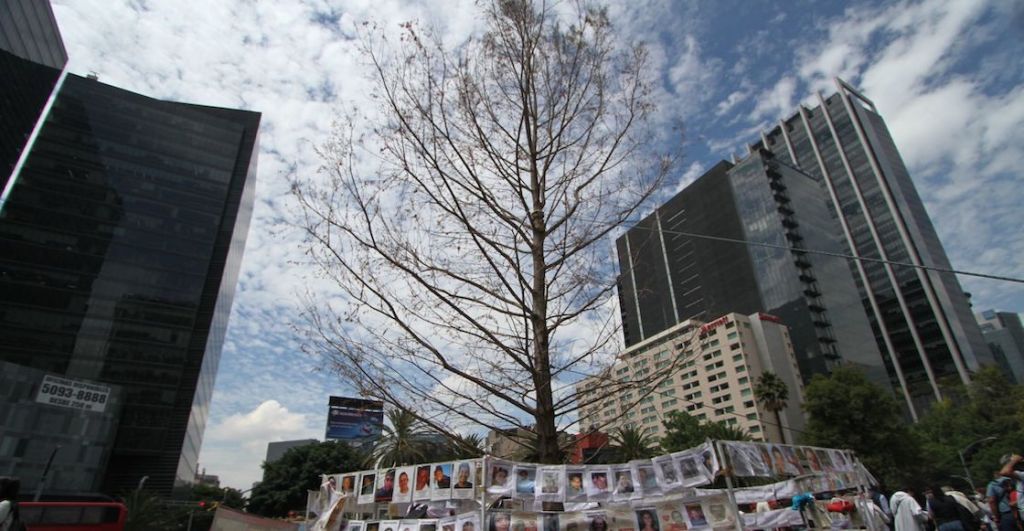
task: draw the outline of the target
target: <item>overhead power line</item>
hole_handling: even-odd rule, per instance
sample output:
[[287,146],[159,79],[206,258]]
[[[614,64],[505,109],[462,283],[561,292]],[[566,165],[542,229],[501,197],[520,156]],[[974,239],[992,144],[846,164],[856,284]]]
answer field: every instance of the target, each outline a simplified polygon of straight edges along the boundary
[[[1024,279],[962,270],[943,268],[932,266],[920,265],[904,262],[859,256],[836,252],[774,244],[754,241],[665,229],[661,229],[663,233],[702,239],[785,250],[870,262],[928,270],[942,273],[946,273],[1019,283],[1024,283]],[[633,227],[649,230],[655,229],[637,225]]]

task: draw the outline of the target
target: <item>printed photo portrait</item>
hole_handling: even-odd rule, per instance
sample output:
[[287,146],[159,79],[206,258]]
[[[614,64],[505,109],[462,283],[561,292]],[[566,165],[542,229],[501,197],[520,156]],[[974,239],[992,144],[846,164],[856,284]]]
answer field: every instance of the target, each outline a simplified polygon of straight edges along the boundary
[[399,527],[400,523],[398,520],[382,520],[379,527],[380,531],[401,531]]
[[456,523],[456,531],[483,531],[479,529],[479,514],[475,512],[469,512],[471,513],[466,513],[459,516]]
[[363,521],[358,521],[352,520],[354,521],[349,521],[345,531],[363,531],[364,523]]
[[488,531],[510,531],[511,525],[511,514],[508,512],[493,512],[488,515]]
[[431,519],[419,519],[419,527],[418,531],[437,531],[437,520]]
[[608,473],[607,469],[601,469],[599,470],[590,470],[588,474],[588,481],[586,486],[588,497],[596,497],[605,496],[610,492],[609,487]]
[[699,456],[685,456],[677,461],[683,478],[692,478],[703,475],[698,467],[698,460]]
[[609,528],[606,514],[603,512],[589,512],[584,514],[586,514],[588,526],[586,531],[608,531]]
[[490,481],[490,485],[494,487],[505,487],[507,486],[510,473],[509,466],[505,464],[496,464],[491,466]]
[[439,464],[434,465],[432,483],[432,487],[435,489],[449,489],[451,486],[451,472],[452,464]]
[[355,491],[356,476],[353,474],[348,474],[342,476],[340,484],[340,489],[341,494],[346,495],[352,495]]
[[418,520],[400,520],[399,527],[400,531],[418,531]]
[[396,473],[395,469],[388,469],[383,472],[378,480],[377,490],[374,495],[374,501],[377,503],[391,502],[393,496],[395,475]]
[[635,488],[633,483],[632,472],[628,470],[619,470],[615,472],[615,492],[618,494],[629,494],[634,492]]
[[794,448],[790,446],[783,446],[782,451],[785,457],[787,464],[786,468],[789,473],[793,475],[798,475],[803,474],[803,470]]
[[418,495],[429,495],[431,471],[430,465],[425,465],[416,467],[414,487],[414,492]]
[[567,484],[566,497],[571,499],[585,496],[585,492],[583,478],[583,470],[575,470],[573,471],[567,471],[566,478],[567,476]]
[[540,470],[541,478],[541,494],[550,495],[556,495],[562,492],[561,486],[563,473],[561,469],[542,469]]
[[398,479],[394,485],[394,495],[393,499],[395,503],[407,503],[413,500],[413,475],[417,470],[411,467],[401,469],[397,469]]
[[660,531],[660,527],[656,511],[653,509],[643,509],[635,511],[635,512],[638,531]]
[[653,466],[645,465],[641,465],[637,467],[638,480],[642,488],[645,493],[656,492],[660,492],[660,488],[657,479]]
[[374,482],[376,477],[374,473],[363,473],[361,480],[362,482],[359,494],[363,496],[372,495],[374,491]]
[[788,475],[787,463],[782,448],[776,445],[773,445],[770,450],[771,454],[771,459],[772,465],[771,469],[774,474],[781,476]]
[[537,514],[530,512],[517,512],[512,514],[511,531],[538,531]]
[[692,528],[707,527],[708,523],[707,519],[700,504],[689,504],[685,506],[689,525]]
[[379,529],[379,522],[366,522],[365,529],[367,531],[378,531]]
[[674,484],[679,482],[679,478],[677,476],[676,468],[671,459],[664,459],[656,462],[656,466],[657,466],[665,483],[670,484]]
[[515,469],[516,476],[515,481],[515,491],[517,495],[521,497],[534,495],[536,480],[536,467],[530,467],[516,466]]
[[456,473],[456,481],[452,488],[456,489],[473,489],[473,464],[470,462],[462,462],[457,464]]
[[559,514],[543,514],[542,517],[542,527],[541,531],[560,531]]
[[817,456],[822,467],[823,471],[830,472],[835,470],[835,469],[828,451],[823,449],[815,449],[814,452]]
[[664,528],[668,531],[685,531],[687,528],[687,524],[681,510],[673,508],[667,516],[663,515],[662,518],[665,523]]

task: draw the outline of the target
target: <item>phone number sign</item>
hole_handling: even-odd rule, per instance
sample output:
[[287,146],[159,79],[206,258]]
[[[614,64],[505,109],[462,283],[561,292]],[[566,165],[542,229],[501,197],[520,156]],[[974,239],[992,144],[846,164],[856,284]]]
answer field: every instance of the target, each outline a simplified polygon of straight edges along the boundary
[[110,387],[62,378],[50,375],[45,375],[36,397],[36,402],[75,409],[98,412],[104,412],[110,394]]

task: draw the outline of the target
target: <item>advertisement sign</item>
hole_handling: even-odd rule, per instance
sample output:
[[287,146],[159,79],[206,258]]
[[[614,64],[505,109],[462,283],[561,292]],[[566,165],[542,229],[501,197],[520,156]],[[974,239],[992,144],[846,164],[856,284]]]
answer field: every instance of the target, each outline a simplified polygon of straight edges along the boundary
[[45,375],[36,396],[36,402],[63,407],[88,411],[103,412],[110,397],[110,387],[79,381],[72,380],[51,375]]
[[383,424],[383,403],[379,401],[330,396],[327,425],[325,439],[332,439],[359,442],[374,440],[380,437]]

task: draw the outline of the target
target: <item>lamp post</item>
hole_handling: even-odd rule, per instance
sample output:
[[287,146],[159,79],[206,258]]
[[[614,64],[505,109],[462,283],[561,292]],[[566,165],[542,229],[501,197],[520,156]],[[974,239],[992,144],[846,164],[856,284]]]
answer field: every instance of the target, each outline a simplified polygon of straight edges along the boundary
[[995,436],[990,436],[975,441],[971,443],[966,447],[958,452],[959,458],[963,467],[967,481],[970,486],[973,495],[976,491],[971,475],[966,463],[965,454],[970,454],[976,446],[997,439]]

